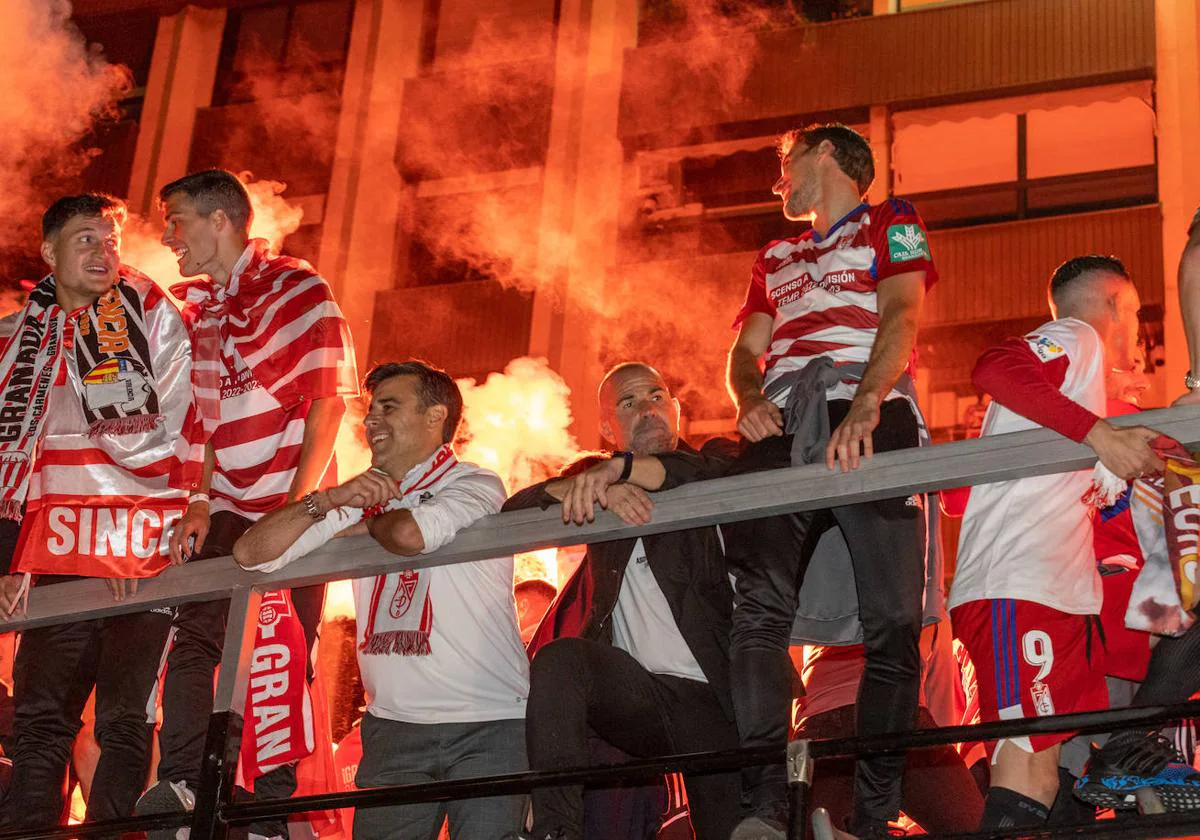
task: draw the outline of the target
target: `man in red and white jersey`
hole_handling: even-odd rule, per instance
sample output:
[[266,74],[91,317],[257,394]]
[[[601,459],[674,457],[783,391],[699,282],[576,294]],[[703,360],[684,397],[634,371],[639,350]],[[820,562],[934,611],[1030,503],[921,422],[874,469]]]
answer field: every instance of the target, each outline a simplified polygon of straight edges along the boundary
[[[346,396],[357,394],[354,353],[349,330],[327,283],[305,261],[272,254],[264,240],[249,238],[252,210],[247,192],[236,176],[221,169],[196,172],[164,186],[158,193],[166,224],[162,242],[175,252],[184,277],[201,277],[171,290],[185,302],[183,313],[195,344],[195,399],[208,437],[204,491],[193,499],[173,538],[172,552],[177,562],[231,554],[234,540],[262,515],[317,489],[329,466]],[[181,605],[164,687],[159,782],[139,801],[139,814],[190,808],[199,778],[212,702],[212,681],[224,638],[227,601]],[[313,641],[323,598],[322,586],[293,591],[291,598],[309,645]],[[295,765],[287,763],[255,780],[255,795],[262,797],[289,796],[295,789]],[[287,833],[284,822],[250,825],[251,833],[268,837]]]
[[[867,139],[843,125],[825,125],[789,132],[780,140],[781,176],[774,187],[789,220],[812,219],[812,227],[794,237],[770,243],[757,255],[745,303],[734,324],[740,331],[729,355],[728,388],[738,406],[738,429],[749,443],[732,473],[818,462],[853,470],[873,452],[917,446],[924,432],[913,393],[910,367],[924,293],[937,279],[923,224],[911,204],[895,199],[873,206],[861,201],[874,177],[874,164]],[[731,643],[735,708],[743,746],[785,745],[790,709],[789,635],[812,546],[823,531],[839,526],[850,551],[863,624],[866,667],[859,691],[857,726],[860,735],[909,730],[916,721],[920,672],[919,642],[925,574],[926,524],[924,497],[914,496],[725,525],[728,564],[738,580]],[[881,837],[899,812],[904,755],[866,758],[856,765],[853,833]],[[783,839],[787,820],[786,770],[782,765],[751,769],[742,778],[750,809],[733,840]]]
[[[104,578],[117,601],[137,591],[139,581],[159,574],[168,564],[169,534],[200,474],[200,446],[194,446],[190,342],[177,309],[151,280],[120,263],[121,230],[126,217],[125,204],[107,195],[87,194],[60,198],[44,214],[42,256],[53,271],[32,289],[13,336],[0,347],[0,607],[6,616],[20,610],[23,591],[35,574],[39,587],[79,576]],[[43,829],[57,825],[63,812],[63,782],[85,704],[95,688],[95,735],[101,749],[88,796],[88,819],[107,819],[130,816],[149,769],[158,671],[170,629],[172,610],[167,608],[25,630],[13,666],[15,711],[10,753],[14,765],[11,787],[0,816],[2,830]]]
[[[963,518],[950,602],[953,625],[975,664],[983,720],[996,720],[1107,708],[1104,653],[1097,625],[1103,595],[1093,545],[1092,470],[1030,477],[972,487]],[[983,436],[1046,427],[1093,448],[1103,465],[1121,478],[1129,479],[1163,467],[1150,445],[1157,433],[1142,427],[1116,429],[1100,417],[1105,413],[1105,372],[1111,367],[1131,368],[1137,345],[1139,297],[1122,263],[1111,256],[1082,256],[1067,261],[1054,272],[1048,289],[1054,319],[1022,338],[1010,340],[985,352],[974,368],[974,385],[994,398],[984,420]],[[983,824],[985,828],[1042,825],[1057,794],[1060,745],[1070,734],[1009,738],[996,744]]]

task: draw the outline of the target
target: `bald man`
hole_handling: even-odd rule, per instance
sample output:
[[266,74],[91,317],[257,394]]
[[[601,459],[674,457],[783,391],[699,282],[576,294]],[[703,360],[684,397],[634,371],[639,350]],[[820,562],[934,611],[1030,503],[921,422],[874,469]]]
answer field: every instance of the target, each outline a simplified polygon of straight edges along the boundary
[[[738,745],[729,686],[729,635],[733,599],[717,529],[706,527],[590,545],[582,564],[565,586],[529,645],[533,656],[526,733],[531,766],[540,771],[588,764],[588,731],[630,755],[642,757],[729,748]],[[649,493],[720,475],[733,458],[730,441],[710,441],[699,453],[678,438],[680,407],[659,372],[644,363],[625,363],[610,370],[599,388],[600,432],[615,448],[610,457],[592,457],[569,468],[563,477],[524,489],[507,502],[504,510],[560,505],[564,522],[579,524],[592,520],[597,506],[613,511],[629,524],[645,524],[654,512]],[[740,787],[737,773],[685,775],[696,840],[727,840],[738,818]],[[533,796],[534,831],[535,840],[582,840],[584,812],[582,786],[535,789]]]

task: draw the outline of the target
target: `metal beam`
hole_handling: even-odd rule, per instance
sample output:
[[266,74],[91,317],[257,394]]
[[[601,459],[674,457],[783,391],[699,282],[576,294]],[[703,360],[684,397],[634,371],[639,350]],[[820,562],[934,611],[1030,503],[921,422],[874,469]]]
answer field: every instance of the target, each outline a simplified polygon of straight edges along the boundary
[[[1030,431],[879,454],[855,473],[831,473],[822,465],[795,467],[694,483],[656,494],[653,522],[643,526],[627,526],[611,513],[600,511],[594,522],[580,527],[562,524],[557,511],[523,511],[487,517],[459,534],[450,544],[430,554],[405,559],[388,553],[367,536],[338,539],[275,573],[265,575],[242,570],[227,557],[171,568],[156,578],[142,582],[137,595],[116,604],[100,580],[86,580],[33,589],[27,616],[0,623],[0,632],[49,625],[65,619],[81,620],[187,602],[226,598],[234,588],[277,589],[348,578],[372,576],[389,571],[467,562],[545,547],[605,541],[754,518],[791,511],[815,509],[934,490],[1089,468],[1097,460],[1091,450],[1046,429]],[[1110,422],[1117,426],[1147,425],[1191,447],[1200,445],[1200,406],[1188,406],[1114,418]]]

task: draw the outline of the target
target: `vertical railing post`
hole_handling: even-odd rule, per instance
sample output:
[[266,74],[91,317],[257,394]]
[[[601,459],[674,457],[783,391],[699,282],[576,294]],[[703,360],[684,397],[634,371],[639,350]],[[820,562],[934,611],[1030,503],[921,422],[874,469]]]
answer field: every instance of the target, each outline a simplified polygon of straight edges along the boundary
[[806,833],[806,827],[808,804],[808,796],[812,781],[813,765],[809,739],[801,739],[789,742],[787,753],[787,763],[790,804],[790,817],[788,829],[788,840],[804,840]]
[[220,808],[232,801],[248,681],[249,666],[254,643],[261,594],[250,588],[239,588],[232,591],[228,613],[224,645],[215,692],[213,712],[209,722],[191,832],[191,840],[224,840],[228,827],[220,820]]

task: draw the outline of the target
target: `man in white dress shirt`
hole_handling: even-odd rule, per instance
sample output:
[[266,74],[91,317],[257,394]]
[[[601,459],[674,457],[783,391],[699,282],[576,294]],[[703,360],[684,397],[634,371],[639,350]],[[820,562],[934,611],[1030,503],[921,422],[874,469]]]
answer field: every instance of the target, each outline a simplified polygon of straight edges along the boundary
[[[524,728],[529,669],[516,621],[511,555],[474,562],[397,572],[354,582],[359,665],[369,704],[362,723],[363,758],[355,778],[359,788],[467,778],[527,770]],[[417,361],[378,365],[364,380],[371,404],[363,425],[372,456],[372,468],[338,487],[312,493],[263,517],[236,542],[233,556],[244,566],[270,572],[314,550],[351,526],[364,527],[386,550],[405,557],[435,551],[475,520],[498,511],[506,494],[497,474],[457,460],[450,446],[462,414],[462,394],[448,374]],[[495,840],[519,829],[526,797],[509,796],[364,809],[355,815],[355,840],[434,840],[447,816],[452,840]]]

